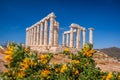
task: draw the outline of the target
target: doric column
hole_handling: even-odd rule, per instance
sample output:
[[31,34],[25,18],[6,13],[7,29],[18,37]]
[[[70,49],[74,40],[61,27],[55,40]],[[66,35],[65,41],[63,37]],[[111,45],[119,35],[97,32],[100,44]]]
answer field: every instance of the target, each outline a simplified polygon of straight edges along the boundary
[[62,39],[62,46],[65,46],[65,34],[63,32]]
[[36,45],[36,26],[34,26],[34,45]]
[[89,43],[93,44],[93,32],[94,28],[89,28]]
[[32,28],[31,31],[31,46],[33,46],[34,40],[34,28]]
[[37,25],[36,29],[37,27],[37,36],[36,34],[37,38],[36,41],[36,45],[39,45],[39,25]]
[[44,31],[44,45],[47,46],[48,44],[48,20],[46,18],[45,22]]
[[76,42],[76,48],[79,49],[80,47],[80,29],[78,27],[77,31]]
[[83,30],[83,47],[86,42],[86,29],[85,28],[81,29]]
[[67,33],[66,36],[66,46],[69,46],[69,33]]
[[73,47],[74,45],[74,36],[72,35],[74,35],[72,26],[70,29],[70,47]]
[[54,27],[54,46],[58,46],[58,35],[59,23],[57,22],[55,22]]
[[54,36],[53,30],[54,24],[54,20],[55,16],[54,13],[51,13],[50,16],[50,32],[49,45],[52,46],[53,46]]
[[29,47],[31,44],[31,30],[29,28],[28,32],[29,30],[28,37]]
[[28,36],[29,31],[28,33],[28,28],[26,28],[26,46],[28,46],[28,42],[29,34]]
[[43,37],[43,32],[44,34],[43,26],[44,28],[43,22],[41,22],[40,31],[40,45],[43,45],[43,39],[44,41]]

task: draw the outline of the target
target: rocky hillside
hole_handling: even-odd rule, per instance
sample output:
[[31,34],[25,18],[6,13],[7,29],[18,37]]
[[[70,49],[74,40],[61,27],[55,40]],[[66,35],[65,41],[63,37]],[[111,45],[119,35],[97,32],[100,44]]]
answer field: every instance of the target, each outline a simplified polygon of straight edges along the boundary
[[108,56],[115,57],[119,59],[120,59],[120,48],[114,47],[110,47],[112,48],[108,48],[100,49],[100,51],[108,55]]

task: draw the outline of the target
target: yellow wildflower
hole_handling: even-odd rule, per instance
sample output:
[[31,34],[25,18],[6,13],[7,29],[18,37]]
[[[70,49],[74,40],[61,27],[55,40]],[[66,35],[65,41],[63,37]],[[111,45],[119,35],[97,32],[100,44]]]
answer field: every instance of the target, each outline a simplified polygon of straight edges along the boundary
[[6,55],[5,58],[6,61],[11,61],[13,59],[11,55]]
[[41,54],[40,59],[45,59],[51,57],[47,54],[43,55],[42,56]]
[[14,47],[12,46],[8,46],[8,50],[10,51],[13,51],[14,49]]
[[59,69],[57,68],[56,67],[55,72],[59,72]]
[[26,57],[23,61],[23,63],[29,64],[30,62],[30,58]]
[[67,68],[66,64],[64,64],[61,69],[60,72],[63,73],[67,70]]
[[78,60],[72,60],[72,63],[75,64],[79,64],[81,62]]
[[109,73],[106,78],[106,80],[111,80],[109,79],[113,77],[112,72],[109,72]]
[[92,53],[95,53],[95,50],[92,49],[88,51],[84,49],[83,48],[83,52],[86,56],[90,57],[94,54]]
[[11,55],[12,53],[12,51],[5,50],[7,51],[3,52],[8,55]]
[[21,63],[21,67],[22,65],[23,69],[26,69],[30,66],[36,66],[38,64],[29,58],[25,58],[23,61],[23,63]]
[[41,75],[41,77],[47,77],[50,73],[50,71],[48,70],[42,70]]
[[66,52],[70,52],[70,48],[65,48],[64,51]]
[[9,73],[10,71],[11,70],[7,69],[6,68],[5,73]]
[[25,70],[29,67],[29,65],[24,63],[21,63],[22,69]]
[[58,64],[58,62],[53,62],[54,65]]
[[38,64],[32,60],[30,60],[29,65],[34,66],[36,66]]
[[22,78],[26,75],[24,71],[19,71],[16,73],[18,75],[16,76]]
[[28,48],[24,48],[24,50],[26,53],[30,51],[29,50]]
[[49,61],[46,59],[42,60],[39,61],[43,64],[45,64]]
[[75,68],[73,67],[72,69],[74,73],[75,69]]
[[79,74],[79,71],[77,70],[76,69],[75,74]]

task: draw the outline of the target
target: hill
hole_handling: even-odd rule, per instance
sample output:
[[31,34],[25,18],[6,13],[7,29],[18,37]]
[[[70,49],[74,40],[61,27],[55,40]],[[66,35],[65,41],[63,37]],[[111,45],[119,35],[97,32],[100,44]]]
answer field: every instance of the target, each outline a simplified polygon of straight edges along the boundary
[[100,51],[108,55],[109,56],[119,59],[120,59],[120,48],[114,47],[109,47],[111,48],[106,48],[100,49]]

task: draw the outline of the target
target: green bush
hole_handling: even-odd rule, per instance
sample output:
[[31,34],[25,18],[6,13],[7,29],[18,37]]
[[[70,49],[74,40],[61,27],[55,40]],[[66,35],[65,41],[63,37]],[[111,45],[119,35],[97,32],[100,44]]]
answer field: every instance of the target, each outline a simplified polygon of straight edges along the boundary
[[5,58],[7,62],[7,64],[5,65],[7,69],[5,72],[1,73],[0,78],[0,80],[120,80],[120,73],[114,72],[102,72],[101,69],[96,67],[96,64],[92,57],[95,52],[92,45],[90,44],[85,44],[84,48],[79,51],[78,54],[70,53],[69,49],[65,49],[63,53],[64,54],[66,54],[71,60],[71,61],[65,64],[61,64],[57,63],[49,64],[49,62],[53,56],[53,54],[41,54],[39,57],[36,52],[31,53],[29,48],[23,47],[22,48],[22,44],[10,43],[8,46],[6,51],[5,52],[6,55]]

